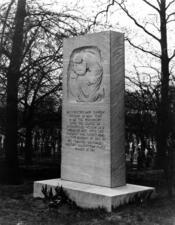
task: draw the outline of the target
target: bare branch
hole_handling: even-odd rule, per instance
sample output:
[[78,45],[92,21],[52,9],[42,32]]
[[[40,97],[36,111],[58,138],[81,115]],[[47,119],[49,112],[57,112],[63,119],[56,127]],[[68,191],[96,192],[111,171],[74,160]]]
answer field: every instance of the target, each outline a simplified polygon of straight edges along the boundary
[[108,13],[109,9],[113,4],[114,6],[115,0],[111,0],[113,1],[111,3],[107,5],[106,9],[103,10],[97,13],[92,24],[90,25],[89,26],[89,31],[91,27],[96,24],[98,16],[101,14],[106,13]]
[[160,28],[155,24],[152,22],[146,22],[145,26],[146,28],[147,24],[152,26],[159,32],[160,32]]
[[11,0],[11,1],[8,6],[7,9],[6,13],[5,14],[4,22],[2,28],[1,36],[0,45],[0,56],[1,58],[2,54],[5,54],[9,59],[10,57],[10,56],[8,52],[7,52],[3,46],[5,45],[4,38],[5,32],[7,25],[7,20],[12,6],[15,2],[15,0]]
[[[37,32],[38,34],[39,27],[37,27],[34,32],[35,33],[31,34],[32,37],[31,38],[28,42],[28,45],[27,45],[25,50],[23,54],[23,59],[27,53],[32,45],[36,38]],[[26,35],[27,37],[27,34]]]
[[37,101],[33,102],[35,105],[37,104],[47,96],[48,96],[53,93],[54,93],[59,89],[60,85],[61,84],[58,84],[56,85],[51,89],[47,92],[45,92],[42,96],[38,97],[39,98],[35,100]]
[[168,23],[175,22],[175,19],[173,19],[168,21],[166,22]]
[[175,4],[175,0],[171,0],[173,1],[170,1],[168,5],[166,7],[166,11],[174,2]]
[[126,39],[132,47],[133,47],[141,51],[149,54],[155,57],[160,58],[160,55],[157,54],[148,50],[144,49],[144,48],[133,43],[131,41],[129,38],[126,38]]
[[160,4],[161,5],[159,0],[157,0],[157,2],[160,8]]
[[146,0],[141,0],[151,7],[157,11],[158,11],[159,14],[160,12],[160,10],[155,6],[148,1]]
[[2,34],[0,43],[2,46],[3,42],[4,34],[6,26],[8,16],[10,12],[11,8],[15,1],[16,0],[11,0],[11,2],[10,2],[5,15],[4,23],[2,28],[2,32],[1,36]]
[[150,69],[156,72],[158,77],[160,78],[160,73],[161,75],[160,69],[155,67],[151,65],[146,65],[148,66],[139,66],[139,68],[146,68],[147,70]]
[[171,13],[167,16],[167,19],[166,17],[167,22],[171,21],[170,20],[169,21],[170,17],[174,15],[175,17],[175,12]]
[[171,57],[169,57],[169,61],[171,61],[175,56],[175,49]]
[[117,5],[121,8],[132,21],[140,28],[147,34],[156,40],[160,43],[160,39],[156,36],[154,35],[150,32],[142,25],[131,15],[127,9],[124,4],[124,1],[123,1],[120,3],[116,1],[115,1]]

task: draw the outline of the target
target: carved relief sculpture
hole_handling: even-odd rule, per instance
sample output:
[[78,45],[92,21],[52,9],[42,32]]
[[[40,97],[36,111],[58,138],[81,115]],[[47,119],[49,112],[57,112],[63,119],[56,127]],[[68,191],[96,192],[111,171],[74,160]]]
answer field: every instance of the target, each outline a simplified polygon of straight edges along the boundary
[[100,51],[97,47],[93,46],[86,46],[88,47],[83,47],[73,50],[72,54],[71,54],[69,63],[68,68],[68,96],[70,101],[77,102],[98,102],[103,100],[105,93],[104,94],[104,89],[102,86],[103,73],[103,69],[101,61],[101,55]]

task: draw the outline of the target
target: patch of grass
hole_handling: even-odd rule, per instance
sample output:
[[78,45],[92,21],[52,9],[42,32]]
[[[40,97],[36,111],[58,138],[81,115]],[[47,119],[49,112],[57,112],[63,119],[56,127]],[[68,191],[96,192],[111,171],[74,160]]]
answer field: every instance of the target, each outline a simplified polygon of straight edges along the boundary
[[32,182],[25,182],[23,185],[15,186],[0,185],[0,225],[58,225],[171,225],[175,224],[175,199],[169,199],[164,197],[160,197],[156,199],[151,199],[142,203],[136,204],[131,204],[117,208],[111,213],[107,213],[102,210],[84,210],[77,207],[73,207],[68,204],[64,204],[57,208],[49,208],[47,204],[45,204],[43,200],[39,199],[34,199],[32,196]]

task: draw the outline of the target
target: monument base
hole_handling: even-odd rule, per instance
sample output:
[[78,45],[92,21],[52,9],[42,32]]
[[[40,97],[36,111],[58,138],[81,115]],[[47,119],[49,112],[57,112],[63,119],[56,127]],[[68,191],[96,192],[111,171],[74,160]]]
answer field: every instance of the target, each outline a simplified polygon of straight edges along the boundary
[[47,185],[48,189],[52,188],[54,194],[54,189],[58,186],[62,186],[63,188],[67,193],[70,199],[74,201],[77,205],[83,208],[89,208],[93,209],[98,208],[103,208],[107,210],[109,212],[111,212],[113,208],[115,208],[121,205],[136,201],[137,199],[141,199],[143,200],[149,198],[154,191],[155,189],[151,187],[142,186],[130,184],[125,184],[127,185],[115,188],[104,187],[92,185],[67,181],[59,179],[50,179],[52,180],[35,181],[34,184],[34,192],[33,194],[34,198],[38,197],[43,198],[44,196],[42,192],[42,187],[46,185]]

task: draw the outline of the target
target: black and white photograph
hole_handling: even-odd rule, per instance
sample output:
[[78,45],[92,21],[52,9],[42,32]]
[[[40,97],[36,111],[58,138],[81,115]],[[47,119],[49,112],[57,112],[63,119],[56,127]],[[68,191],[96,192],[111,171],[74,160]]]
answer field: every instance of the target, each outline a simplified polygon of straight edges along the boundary
[[175,0],[0,0],[0,225],[175,225]]

